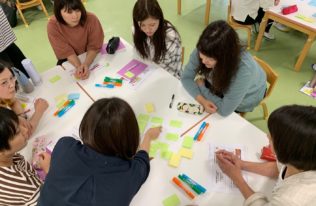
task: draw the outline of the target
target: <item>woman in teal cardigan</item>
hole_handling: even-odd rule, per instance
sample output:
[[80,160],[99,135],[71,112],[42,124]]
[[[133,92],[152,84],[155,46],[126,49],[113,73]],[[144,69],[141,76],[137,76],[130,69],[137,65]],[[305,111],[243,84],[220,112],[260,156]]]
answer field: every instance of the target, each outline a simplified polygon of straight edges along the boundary
[[201,35],[197,44],[197,48],[191,53],[190,59],[183,72],[181,79],[182,84],[189,94],[195,98],[204,107],[207,112],[212,113],[218,112],[221,116],[227,116],[235,111],[240,113],[252,111],[260,102],[264,97],[266,89],[266,74],[260,67],[248,52],[244,50],[240,43],[238,35],[233,28],[224,21],[219,20],[214,22],[207,26]]

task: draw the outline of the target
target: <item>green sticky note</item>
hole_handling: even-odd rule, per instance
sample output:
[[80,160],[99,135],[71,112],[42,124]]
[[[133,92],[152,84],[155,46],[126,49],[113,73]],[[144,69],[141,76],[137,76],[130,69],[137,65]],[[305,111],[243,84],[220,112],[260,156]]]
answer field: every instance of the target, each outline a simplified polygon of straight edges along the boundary
[[163,205],[166,206],[179,206],[181,202],[180,201],[180,200],[176,194],[174,194],[170,196],[163,200]]
[[135,75],[131,72],[129,71],[125,73],[125,76],[129,78],[131,78]]
[[162,150],[168,150],[169,146],[169,144],[162,142],[159,143],[159,148]]
[[150,117],[149,115],[145,114],[139,114],[137,118],[138,120],[148,122]]
[[182,146],[182,147],[190,149],[192,148],[194,142],[194,138],[190,136],[186,136],[183,141]]
[[171,120],[169,124],[171,127],[180,128],[182,127],[182,122],[177,120]]
[[157,145],[158,144],[151,144],[149,151],[149,157],[155,157],[158,150]]
[[51,84],[55,83],[61,79],[62,78],[58,75],[55,75],[55,76],[49,79],[49,82],[53,83]]
[[146,127],[146,123],[142,122],[139,122],[139,129],[141,134],[143,134]]
[[173,141],[177,141],[179,137],[179,135],[174,133],[167,133],[166,135],[166,139]]
[[166,160],[170,160],[171,157],[173,153],[171,151],[167,150],[161,150],[160,152],[161,158],[165,159]]
[[163,119],[159,117],[152,117],[151,120],[151,122],[155,124],[160,125],[163,123]]

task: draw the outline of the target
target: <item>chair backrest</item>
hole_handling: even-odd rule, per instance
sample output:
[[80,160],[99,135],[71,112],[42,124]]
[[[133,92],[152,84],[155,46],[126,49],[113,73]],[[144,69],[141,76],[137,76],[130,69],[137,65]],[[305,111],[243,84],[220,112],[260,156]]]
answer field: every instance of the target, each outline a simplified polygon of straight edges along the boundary
[[254,58],[261,67],[265,72],[267,77],[267,82],[269,83],[269,87],[268,88],[264,99],[270,96],[272,91],[276,84],[277,78],[278,80],[278,75],[271,67],[271,66],[261,59],[255,56],[254,57]]

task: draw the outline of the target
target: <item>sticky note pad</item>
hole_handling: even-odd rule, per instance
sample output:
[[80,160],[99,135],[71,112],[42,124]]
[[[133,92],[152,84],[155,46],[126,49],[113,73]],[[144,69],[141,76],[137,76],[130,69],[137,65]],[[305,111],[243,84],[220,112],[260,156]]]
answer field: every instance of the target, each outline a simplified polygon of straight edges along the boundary
[[169,161],[169,165],[173,167],[178,167],[180,163],[181,156],[179,154],[173,153]]
[[129,71],[125,73],[125,76],[129,78],[131,78],[135,75],[131,72]]
[[166,160],[170,160],[171,157],[173,153],[171,152],[173,151],[165,150],[161,150],[160,152],[161,158],[162,158]]
[[78,100],[80,97],[80,93],[72,93],[68,95],[68,99],[71,100]]
[[149,152],[149,157],[155,157],[158,150],[157,146],[156,148],[155,145],[152,144],[150,147]]
[[171,120],[169,124],[171,127],[180,128],[182,127],[182,122],[177,120]]
[[183,157],[190,159],[193,157],[193,151],[189,149],[183,148],[181,148],[179,152],[179,154],[182,158]]
[[24,110],[27,106],[27,104],[23,103],[21,103],[21,106]]
[[67,100],[67,95],[65,94],[61,94],[59,95],[54,97],[54,98],[56,102],[65,101]]
[[166,139],[173,141],[177,141],[179,139],[179,135],[174,133],[167,133],[166,135]]
[[155,111],[155,108],[153,104],[151,103],[147,103],[146,105],[145,103],[145,108],[147,112],[147,113],[151,113]]
[[58,75],[54,75],[56,76],[50,78],[49,81],[49,82],[53,84],[54,83],[55,83],[61,79],[62,78]]
[[190,136],[186,136],[183,141],[182,146],[182,147],[190,149],[192,148],[194,142],[194,138]]
[[169,146],[170,145],[164,142],[160,142],[159,141],[158,146],[161,150],[168,150]]
[[145,114],[139,114],[137,118],[138,120],[148,122],[150,117],[149,115]]
[[151,121],[152,123],[161,125],[163,123],[163,119],[159,117],[152,117]]
[[170,196],[163,200],[163,206],[179,206],[181,202],[180,201],[180,200],[176,194],[174,194]]

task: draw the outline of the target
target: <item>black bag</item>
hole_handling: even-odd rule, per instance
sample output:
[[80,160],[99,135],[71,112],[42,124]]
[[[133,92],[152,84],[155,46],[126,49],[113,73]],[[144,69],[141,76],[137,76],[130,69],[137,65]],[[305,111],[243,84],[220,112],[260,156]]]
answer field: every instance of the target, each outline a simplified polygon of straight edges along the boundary
[[108,54],[114,54],[118,47],[120,42],[120,38],[118,37],[112,37],[108,42],[106,49],[106,50]]
[[16,5],[9,5],[6,3],[0,3],[0,5],[2,8],[8,20],[11,27],[15,27],[17,24],[17,16],[16,14],[17,10],[15,6]]

